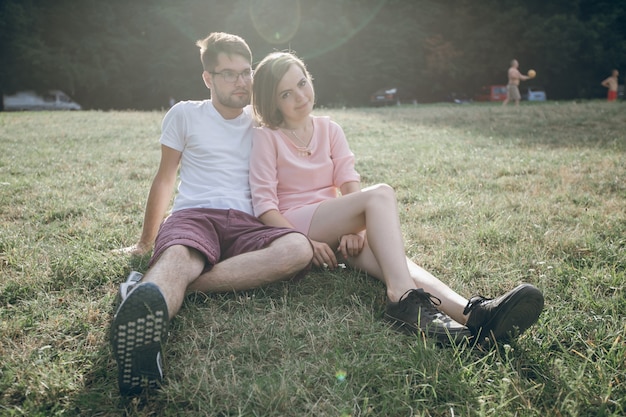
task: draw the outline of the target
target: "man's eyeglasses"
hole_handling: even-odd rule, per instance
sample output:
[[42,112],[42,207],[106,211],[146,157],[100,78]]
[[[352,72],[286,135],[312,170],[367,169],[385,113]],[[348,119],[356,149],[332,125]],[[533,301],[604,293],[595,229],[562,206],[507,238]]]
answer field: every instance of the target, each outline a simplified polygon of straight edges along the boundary
[[235,83],[240,76],[243,81],[250,81],[253,76],[253,70],[247,69],[240,73],[230,70],[224,70],[220,72],[210,72],[210,74],[215,75],[221,75],[225,82],[230,83]]

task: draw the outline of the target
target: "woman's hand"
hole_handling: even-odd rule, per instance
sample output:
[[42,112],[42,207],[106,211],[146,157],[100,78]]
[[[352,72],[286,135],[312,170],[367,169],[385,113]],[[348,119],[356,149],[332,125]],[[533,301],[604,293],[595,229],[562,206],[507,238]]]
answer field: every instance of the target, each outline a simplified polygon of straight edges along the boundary
[[334,252],[328,244],[322,242],[311,240],[314,252],[313,260],[313,264],[317,267],[327,267],[332,270],[338,266],[337,258]]
[[348,234],[340,237],[339,241],[339,245],[337,249],[341,254],[344,259],[348,259],[348,257],[355,257],[359,255],[363,249],[365,242],[365,238],[360,234]]

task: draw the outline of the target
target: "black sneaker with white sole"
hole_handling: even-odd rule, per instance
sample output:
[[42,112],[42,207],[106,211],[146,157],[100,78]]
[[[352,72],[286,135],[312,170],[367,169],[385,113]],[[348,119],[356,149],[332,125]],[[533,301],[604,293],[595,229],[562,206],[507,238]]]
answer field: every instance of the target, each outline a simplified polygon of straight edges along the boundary
[[122,301],[115,314],[111,327],[110,341],[117,364],[118,370],[118,382],[120,393],[124,395],[130,395],[137,394],[146,389],[157,388],[161,383],[163,377],[162,362],[162,348],[166,341],[169,317],[166,302],[158,286],[152,283],[140,283],[135,286]]
[[498,298],[491,299],[480,296],[475,296],[470,299],[463,312],[464,315],[470,314],[466,324],[474,337],[475,342],[483,346],[498,343],[507,343],[524,332],[537,321],[544,305],[544,297],[540,290],[530,284],[522,284]]
[[441,302],[438,298],[420,288],[408,290],[397,302],[388,301],[384,317],[398,329],[410,334],[424,334],[435,339],[439,343],[443,344],[458,343],[466,341],[471,337],[471,333],[467,327],[457,322],[436,308]]

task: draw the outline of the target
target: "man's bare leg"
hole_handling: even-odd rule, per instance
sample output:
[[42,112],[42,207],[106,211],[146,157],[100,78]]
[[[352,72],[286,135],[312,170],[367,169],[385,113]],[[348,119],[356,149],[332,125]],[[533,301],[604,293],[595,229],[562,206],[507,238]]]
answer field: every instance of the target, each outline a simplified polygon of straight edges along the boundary
[[179,310],[183,301],[187,287],[198,277],[204,268],[205,260],[203,256],[195,250],[181,245],[177,245],[166,248],[160,256],[144,276],[141,282],[150,282],[156,284],[164,297],[168,308],[169,318],[172,318]]
[[215,292],[223,292],[238,291],[256,288],[275,282],[281,281],[289,278],[308,267],[312,259],[313,253],[309,240],[303,235],[299,233],[290,233],[275,240],[266,248],[237,256],[218,263],[208,272],[201,275],[188,287],[188,291]]
[[173,246],[167,249],[145,275],[143,282],[153,282],[158,286],[166,300],[170,319],[179,311],[187,291],[216,292],[227,292],[251,289],[289,278],[307,267],[311,261],[313,253],[310,243],[306,237],[298,233],[290,233],[275,240],[266,248],[236,256],[218,263],[208,272],[201,275],[205,262],[204,257],[198,252],[183,246]]

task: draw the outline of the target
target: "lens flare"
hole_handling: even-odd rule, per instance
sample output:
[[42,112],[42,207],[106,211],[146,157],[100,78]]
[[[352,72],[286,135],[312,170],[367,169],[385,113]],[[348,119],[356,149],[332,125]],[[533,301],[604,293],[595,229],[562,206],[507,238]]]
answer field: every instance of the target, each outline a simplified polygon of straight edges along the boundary
[[326,2],[323,7],[310,7],[310,3],[304,3],[300,0],[250,0],[248,11],[253,26],[260,37],[267,42],[273,45],[281,45],[290,49],[294,46],[300,57],[306,60],[321,56],[342,46],[368,25],[385,5],[388,0],[353,0],[337,2]]
[[347,374],[345,371],[341,370],[340,370],[336,372],[335,376],[338,382],[344,382],[346,378]]
[[258,34],[267,42],[273,44],[281,44],[288,43],[297,34],[301,21],[301,11],[300,0],[251,0],[249,8],[249,14],[254,27]]

